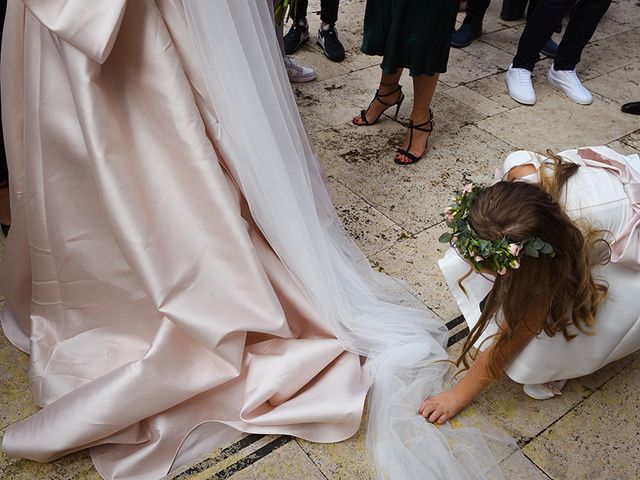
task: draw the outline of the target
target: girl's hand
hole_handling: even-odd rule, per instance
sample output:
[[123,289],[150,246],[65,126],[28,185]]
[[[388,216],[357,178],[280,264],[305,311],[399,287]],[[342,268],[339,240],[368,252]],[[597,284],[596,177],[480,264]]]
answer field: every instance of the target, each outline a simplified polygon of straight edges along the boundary
[[425,399],[420,407],[419,412],[427,421],[441,425],[456,415],[467,406],[470,401],[466,401],[453,389],[440,393],[434,397]]

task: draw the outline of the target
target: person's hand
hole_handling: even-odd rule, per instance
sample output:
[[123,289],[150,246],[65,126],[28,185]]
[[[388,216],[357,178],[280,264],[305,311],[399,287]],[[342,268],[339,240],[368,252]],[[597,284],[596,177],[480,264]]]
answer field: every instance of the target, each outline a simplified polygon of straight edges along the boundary
[[464,399],[453,389],[441,393],[431,398],[425,399],[420,407],[419,412],[427,421],[441,425],[456,415],[470,403]]

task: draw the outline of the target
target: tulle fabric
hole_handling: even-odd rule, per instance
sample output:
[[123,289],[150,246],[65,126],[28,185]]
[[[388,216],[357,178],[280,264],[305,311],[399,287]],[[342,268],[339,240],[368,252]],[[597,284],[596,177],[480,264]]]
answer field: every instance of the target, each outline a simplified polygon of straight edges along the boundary
[[499,479],[502,475],[478,430],[435,428],[416,413],[423,398],[441,392],[447,354],[443,346],[447,337],[446,329],[433,313],[414,307],[415,299],[395,281],[372,270],[363,254],[356,248],[336,216],[329,194],[323,182],[320,164],[306,136],[284,68],[266,2],[192,0],[185,3],[189,25],[202,62],[208,94],[220,123],[218,142],[228,166],[247,200],[253,217],[273,249],[322,313],[347,349],[367,357],[366,366],[375,380],[371,394],[367,441],[377,467],[378,478],[401,479]]

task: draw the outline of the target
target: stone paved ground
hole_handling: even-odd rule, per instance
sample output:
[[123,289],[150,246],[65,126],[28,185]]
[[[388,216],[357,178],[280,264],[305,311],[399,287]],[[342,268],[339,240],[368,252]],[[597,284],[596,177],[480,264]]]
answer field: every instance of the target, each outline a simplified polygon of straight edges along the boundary
[[[415,166],[398,167],[390,159],[405,133],[401,124],[389,118],[370,128],[354,128],[349,119],[369,103],[379,77],[378,58],[365,57],[359,51],[365,0],[341,0],[339,29],[347,50],[347,59],[339,64],[328,62],[313,43],[303,48],[295,57],[317,69],[319,78],[310,84],[294,86],[301,113],[335,192],[336,208],[353,236],[375,266],[405,281],[423,302],[451,326],[454,340],[463,336],[465,325],[453,320],[460,315],[434,262],[444,252],[436,239],[443,230],[439,213],[452,193],[468,180],[487,181],[506,154],[516,149],[546,150],[604,143],[625,154],[640,151],[640,118],[620,113],[621,103],[640,99],[640,3],[635,0],[615,0],[584,53],[578,72],[594,95],[594,104],[586,107],[573,104],[545,82],[549,59],[541,60],[533,78],[539,100],[535,107],[521,106],[508,97],[503,79],[524,24],[499,20],[499,2],[495,2],[486,16],[483,37],[465,50],[452,50],[447,74],[443,75],[432,106],[437,122],[428,157]],[[462,416],[470,423],[495,426],[518,440],[524,455],[501,451],[506,479],[640,479],[640,355],[635,354],[585,378],[569,381],[561,396],[541,403],[530,399],[512,381],[500,381],[483,394]],[[374,479],[372,467],[364,448],[363,428],[359,435],[343,443],[320,445],[285,437],[250,435],[241,442],[214,453],[189,468],[171,475],[171,479]],[[3,338],[0,343],[1,429],[36,411],[27,388],[27,357],[17,352]],[[98,479],[85,451],[45,465],[0,456],[0,479]],[[402,79],[408,97],[399,120],[406,120],[411,99],[410,79]],[[310,19],[312,30],[318,25],[319,0],[312,0]]]

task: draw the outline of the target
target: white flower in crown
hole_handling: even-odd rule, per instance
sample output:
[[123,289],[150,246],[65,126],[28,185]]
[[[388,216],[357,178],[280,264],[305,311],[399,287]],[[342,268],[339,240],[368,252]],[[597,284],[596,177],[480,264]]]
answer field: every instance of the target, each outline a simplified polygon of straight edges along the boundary
[[518,256],[519,253],[521,249],[519,245],[515,243],[511,243],[508,247],[509,253],[513,255],[514,256]]
[[475,256],[474,259],[477,262],[481,262],[485,259],[481,256]]
[[496,272],[500,275],[504,275],[507,271],[506,267],[503,266]]
[[513,269],[518,269],[520,266],[520,261],[516,259],[515,259],[510,262],[510,267]]

